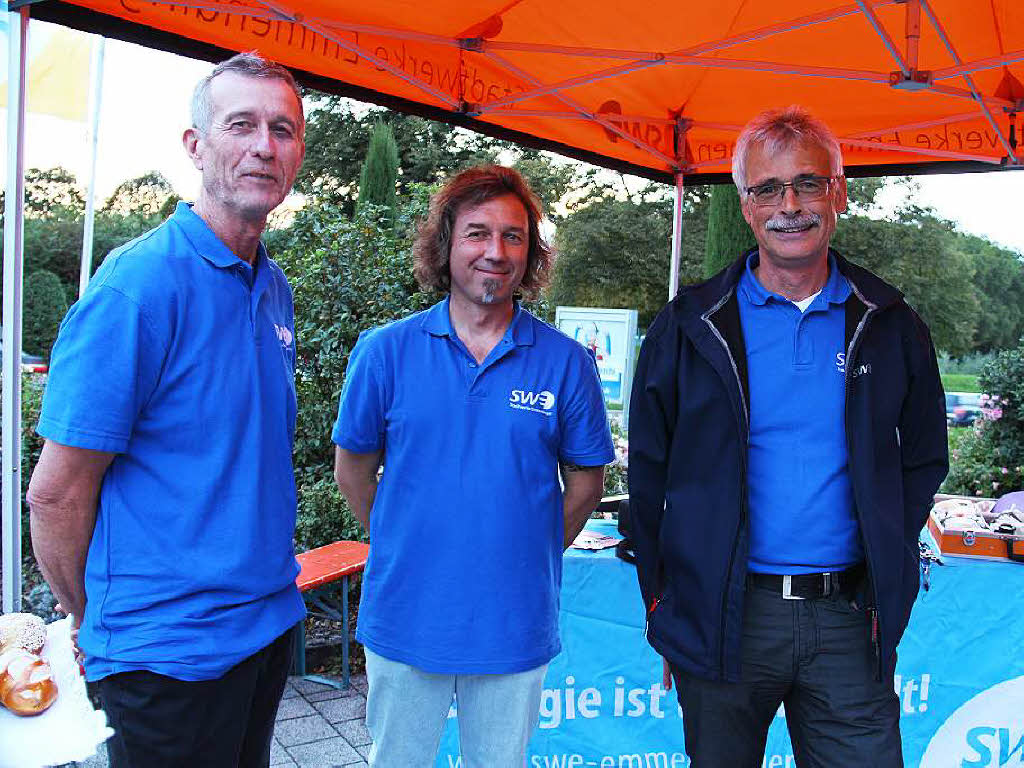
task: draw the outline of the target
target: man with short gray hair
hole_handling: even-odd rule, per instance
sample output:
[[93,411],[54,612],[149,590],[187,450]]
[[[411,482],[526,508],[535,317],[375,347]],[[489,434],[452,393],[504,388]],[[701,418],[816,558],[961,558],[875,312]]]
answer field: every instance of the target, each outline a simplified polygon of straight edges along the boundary
[[887,768],[902,766],[898,700],[893,685],[896,651],[918,589],[918,536],[948,466],[943,393],[928,329],[895,288],[840,256],[828,246],[848,196],[839,144],[829,128],[798,107],[760,114],[742,131],[733,156],[733,176],[757,246],[708,281],[682,290],[651,325],[641,350],[631,400],[629,491],[639,582],[648,614],[648,640],[665,660],[664,686],[675,680],[683,714],[686,748],[694,768],[754,768],[763,764],[767,732],[782,703],[799,768],[865,765]]
[[166,223],[110,253],[64,321],[54,348],[38,431],[46,440],[28,492],[34,550],[41,569],[64,609],[73,616],[87,679],[95,684],[115,735],[107,745],[112,768],[178,766],[268,766],[273,724],[291,660],[293,626],[305,616],[293,546],[296,505],[291,453],[296,411],[294,381],[295,347],[292,296],[284,275],[260,242],[268,214],[286,198],[305,154],[301,97],[290,72],[253,54],[240,54],[217,66],[195,89],[192,126],[182,136],[186,151],[203,177],[195,204],[180,203]]

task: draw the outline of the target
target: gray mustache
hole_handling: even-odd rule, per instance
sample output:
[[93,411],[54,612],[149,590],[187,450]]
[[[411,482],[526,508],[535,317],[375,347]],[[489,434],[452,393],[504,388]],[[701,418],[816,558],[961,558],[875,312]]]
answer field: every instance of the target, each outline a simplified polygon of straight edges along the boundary
[[807,213],[794,216],[778,215],[768,220],[765,224],[765,229],[771,231],[796,227],[801,228],[809,226],[820,225],[821,221],[821,216],[814,213]]

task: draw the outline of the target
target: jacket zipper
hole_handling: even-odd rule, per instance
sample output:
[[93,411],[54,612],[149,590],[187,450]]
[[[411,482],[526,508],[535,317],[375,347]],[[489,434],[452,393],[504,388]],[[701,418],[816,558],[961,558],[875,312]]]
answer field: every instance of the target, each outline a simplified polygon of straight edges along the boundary
[[650,620],[651,617],[661,601],[661,595],[660,595],[652,600],[645,617],[644,638],[646,639],[648,635]]
[[724,680],[726,676],[725,660],[726,652],[726,620],[729,592],[729,581],[733,570],[741,527],[745,524],[746,512],[746,489],[747,461],[746,448],[749,444],[749,430],[750,418],[747,404],[735,359],[728,344],[715,325],[709,318],[723,306],[731,297],[734,291],[730,290],[724,297],[705,313],[701,317],[726,352],[736,381],[746,425],[744,448],[741,452],[742,471],[741,486],[741,510],[726,573],[726,581],[721,603],[719,642],[719,666]]
[[[871,316],[877,311],[878,307],[866,299],[860,292],[853,281],[847,278],[851,289],[860,301],[868,308],[861,319],[851,339],[846,356],[846,369],[844,379],[844,406],[847,446],[851,443],[849,414],[851,371],[854,365],[854,356],[858,348],[857,344]],[[865,553],[865,565],[872,591],[873,605],[868,612],[871,625],[871,642],[874,659],[876,680],[881,680],[880,630],[877,607],[879,604],[876,584],[873,575],[867,543],[863,533],[864,529],[861,509],[855,497],[854,505]],[[853,452],[848,450],[848,459],[852,471]],[[856,488],[852,482],[851,487]]]

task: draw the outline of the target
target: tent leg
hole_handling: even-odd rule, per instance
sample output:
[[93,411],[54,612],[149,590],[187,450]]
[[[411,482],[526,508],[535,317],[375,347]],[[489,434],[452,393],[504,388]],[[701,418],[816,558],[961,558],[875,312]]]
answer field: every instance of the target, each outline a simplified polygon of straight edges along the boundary
[[96,170],[98,150],[98,135],[102,96],[105,44],[105,38],[99,37],[98,43],[92,49],[90,99],[91,113],[89,135],[90,167],[87,195],[80,268],[79,297],[83,295],[90,279],[92,268],[92,255],[94,234]]
[[673,217],[673,225],[672,248],[670,263],[670,270],[668,291],[669,301],[673,299],[678,291],[680,266],[682,247],[683,205],[683,197],[685,188],[684,175],[682,171],[676,171],[675,176],[675,197]]
[[25,6],[20,11],[7,13],[9,35],[8,68],[8,154],[4,220],[2,366],[2,489],[2,512],[0,516],[0,535],[2,542],[2,612],[19,611],[21,606],[21,373],[20,365],[22,318],[24,163],[25,92],[29,12]]

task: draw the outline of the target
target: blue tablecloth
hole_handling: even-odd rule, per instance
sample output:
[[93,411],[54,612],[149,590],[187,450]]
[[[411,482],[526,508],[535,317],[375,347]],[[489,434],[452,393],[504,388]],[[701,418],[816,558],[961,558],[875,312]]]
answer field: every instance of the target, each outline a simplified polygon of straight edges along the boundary
[[[930,590],[921,592],[900,648],[895,683],[902,705],[901,727],[906,765],[924,768],[979,768],[983,766],[1024,766],[1024,565],[943,557],[944,565],[930,568]],[[565,556],[560,619],[563,650],[550,664],[545,683],[539,727],[531,742],[527,768],[683,768],[689,764],[684,752],[682,722],[674,691],[667,693],[661,687],[661,662],[643,638],[644,615],[633,567],[615,558],[613,549],[595,552],[571,550]],[[791,768],[795,765],[782,711],[770,730],[763,768]],[[456,717],[454,709],[443,735],[437,768],[459,766]],[[613,524],[597,522],[588,527],[596,532],[615,534]]]

